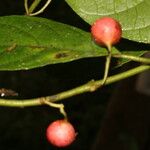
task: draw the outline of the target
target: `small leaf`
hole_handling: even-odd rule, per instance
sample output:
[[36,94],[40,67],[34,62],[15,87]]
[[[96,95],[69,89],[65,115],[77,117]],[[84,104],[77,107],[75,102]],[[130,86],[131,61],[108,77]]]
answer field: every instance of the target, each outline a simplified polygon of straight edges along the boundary
[[91,24],[97,19],[104,16],[110,16],[117,19],[121,23],[123,30],[123,37],[132,40],[145,43],[150,43],[150,10],[149,12],[150,4],[150,0],[123,0],[117,1],[119,0],[109,0],[111,1],[103,0],[66,0],[66,1],[75,12],[80,16],[87,22]]

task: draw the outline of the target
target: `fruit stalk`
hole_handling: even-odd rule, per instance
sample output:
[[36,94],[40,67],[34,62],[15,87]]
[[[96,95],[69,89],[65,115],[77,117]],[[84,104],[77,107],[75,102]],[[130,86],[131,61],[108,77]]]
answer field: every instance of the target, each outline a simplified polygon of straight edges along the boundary
[[122,32],[121,26],[118,21],[112,18],[108,17],[104,17],[99,19],[94,22],[91,28],[91,33],[93,38],[96,43],[107,48],[108,54],[106,57],[105,68],[104,74],[103,81],[101,85],[102,86],[104,85],[107,79],[110,66],[111,60],[111,49],[112,45],[113,45],[119,42],[121,38]]

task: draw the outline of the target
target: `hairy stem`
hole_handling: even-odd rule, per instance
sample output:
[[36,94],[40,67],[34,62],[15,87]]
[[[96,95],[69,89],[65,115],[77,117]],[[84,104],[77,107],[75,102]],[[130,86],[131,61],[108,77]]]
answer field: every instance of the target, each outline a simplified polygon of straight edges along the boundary
[[[60,101],[61,100],[77,95],[87,92],[91,92],[94,90],[92,90],[94,86],[98,86],[102,84],[103,80],[102,78],[102,80],[94,81],[93,80],[83,85],[70,90],[59,93],[55,95],[45,97],[29,99],[18,100],[16,99],[0,99],[0,106],[17,107],[27,107],[32,106],[45,105],[45,101],[52,102]],[[107,78],[105,85],[106,84],[110,84],[118,81],[124,79],[142,72],[146,70],[150,69],[150,66],[146,65],[142,65],[133,69],[131,69],[122,73],[117,74]]]

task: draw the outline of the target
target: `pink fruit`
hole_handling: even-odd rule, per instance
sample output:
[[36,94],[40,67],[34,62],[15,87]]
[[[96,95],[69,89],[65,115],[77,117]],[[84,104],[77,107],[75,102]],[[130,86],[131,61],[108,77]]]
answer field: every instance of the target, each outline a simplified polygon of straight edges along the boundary
[[55,146],[60,147],[65,147],[69,145],[75,140],[76,134],[75,130],[71,123],[70,123],[66,120],[57,120],[53,122],[48,126],[46,133],[46,136],[49,142]]
[[91,28],[91,32],[92,36],[97,44],[99,44],[103,46],[107,46],[105,47],[109,48],[113,45],[117,43],[121,39],[122,31],[121,26],[118,21],[112,18],[108,17],[105,17],[101,18],[95,21]]

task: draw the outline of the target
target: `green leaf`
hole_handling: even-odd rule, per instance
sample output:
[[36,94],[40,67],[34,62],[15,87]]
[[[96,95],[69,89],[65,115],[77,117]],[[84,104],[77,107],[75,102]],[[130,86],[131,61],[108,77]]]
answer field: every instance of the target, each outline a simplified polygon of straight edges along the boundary
[[128,39],[131,40],[138,41],[136,42],[150,43],[150,0],[66,0],[66,1],[75,12],[80,16],[87,22],[91,24],[97,19],[104,16],[109,16],[117,19],[121,23],[123,31],[123,37]]
[[[0,70],[16,70],[29,69],[33,68],[40,67],[51,64],[62,63],[72,61],[78,59],[90,57],[106,56],[107,52],[106,48],[103,48],[95,44],[91,38],[91,34],[71,26],[41,18],[22,16],[6,16],[4,17],[0,17]],[[146,51],[139,51],[136,54],[134,51],[126,49],[122,52],[128,54],[129,52],[138,56],[144,53]],[[114,54],[120,53],[117,48],[113,47],[112,52]],[[118,65],[120,65],[126,61],[120,60]]]
[[[91,57],[104,56],[107,54],[107,50],[95,44],[91,39],[90,34],[77,28],[56,22],[41,18],[22,16],[7,16],[5,17],[0,17],[0,70],[12,70],[29,69],[44,66],[50,64],[61,63],[70,61],[86,57]],[[116,53],[118,51],[115,49],[112,51]]]

